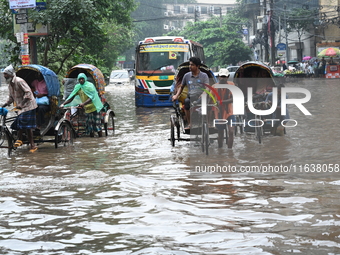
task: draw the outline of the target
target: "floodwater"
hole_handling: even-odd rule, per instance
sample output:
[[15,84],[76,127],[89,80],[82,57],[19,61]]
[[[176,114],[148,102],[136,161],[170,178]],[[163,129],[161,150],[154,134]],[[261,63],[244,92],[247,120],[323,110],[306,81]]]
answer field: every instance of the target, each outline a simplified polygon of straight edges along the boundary
[[[306,80],[286,86],[307,88],[313,97],[305,106],[313,114],[307,117],[293,105],[290,109],[290,117],[299,123],[296,127],[288,128],[285,136],[265,136],[261,145],[250,135],[236,136],[233,149],[218,148],[217,143],[211,144],[208,156],[200,152],[200,147],[191,147],[190,142],[180,141],[172,148],[169,140],[171,108],[134,108],[134,93],[131,87],[107,89],[107,97],[116,114],[116,134],[112,137],[95,138],[85,137],[77,139],[73,147],[55,149],[53,144],[46,143],[39,145],[39,151],[30,155],[27,147],[21,147],[8,159],[6,150],[0,151],[1,166],[0,171],[0,253],[14,255],[61,254],[175,254],[179,255],[190,254],[340,254],[340,208],[339,191],[340,187],[339,150],[340,145],[339,112],[340,92],[338,80]],[[190,169],[203,169],[205,165],[226,170],[228,166],[234,171],[218,173],[192,173]],[[7,92],[6,85],[0,88],[0,103],[5,100]],[[241,167],[250,170],[241,172]],[[256,167],[262,171],[255,171]]]

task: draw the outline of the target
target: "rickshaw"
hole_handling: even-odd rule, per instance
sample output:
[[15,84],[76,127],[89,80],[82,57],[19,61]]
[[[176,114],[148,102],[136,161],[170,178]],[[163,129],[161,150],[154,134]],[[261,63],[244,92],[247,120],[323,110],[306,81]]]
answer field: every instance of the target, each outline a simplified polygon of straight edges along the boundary
[[[78,83],[77,78],[80,73],[85,73],[88,81],[93,83],[97,90],[102,102],[104,106],[101,112],[101,122],[106,136],[113,135],[115,130],[115,125],[114,121],[115,113],[111,108],[105,97],[105,88],[106,84],[105,79],[101,71],[96,66],[89,64],[79,64],[72,67],[67,73],[65,78],[64,89],[64,100],[68,99],[67,98],[73,90],[74,86]],[[84,110],[76,107],[67,107],[63,118],[70,120],[75,130],[78,137],[87,135],[85,128],[85,119],[86,121]],[[76,98],[70,103],[74,106],[79,105],[77,104],[82,103]]]
[[[192,126],[190,129],[185,129],[186,123],[187,125],[184,109],[184,100],[187,95],[187,88],[184,89],[176,104],[175,101],[173,105],[176,114],[171,114],[170,119],[171,126],[170,135],[170,140],[173,147],[174,147],[176,141],[194,141],[199,142],[202,150],[207,156],[209,153],[208,148],[211,141],[218,140],[218,146],[222,148],[224,139],[227,141],[228,137],[227,136],[228,132],[226,122],[221,123],[213,121],[216,112],[218,116],[221,116],[223,111],[222,107],[221,100],[216,100],[215,98],[220,96],[216,94],[216,90],[211,87],[213,84],[217,83],[217,79],[212,72],[206,65],[202,64],[199,70],[207,74],[209,78],[209,82],[206,86],[205,92],[202,95],[207,92],[206,99],[207,113],[203,113],[206,111],[202,111],[202,103],[191,102]],[[179,86],[185,73],[189,72],[189,62],[184,62],[178,67],[176,72],[173,86],[173,90],[176,90],[176,86]],[[190,135],[190,138],[182,138],[180,134]],[[217,138],[209,136],[213,134],[217,134]],[[203,96],[202,101],[203,103]]]
[[[238,121],[237,125],[240,129],[244,129],[245,133],[254,133],[257,140],[262,144],[262,138],[264,134],[271,133],[272,129],[272,122],[266,120],[272,119],[272,115],[255,115],[249,111],[249,107],[247,102],[248,96],[248,89],[250,86],[253,90],[252,100],[254,108],[260,110],[265,110],[271,108],[270,102],[267,101],[267,96],[272,90],[272,88],[277,86],[274,75],[271,68],[261,62],[251,61],[243,64],[239,67],[235,73],[234,80],[235,85],[239,87],[243,93],[245,100],[245,115],[238,115],[237,117]],[[266,88],[262,92],[257,94],[255,93],[258,85],[260,82],[265,83]],[[261,72],[261,76],[259,76]],[[239,123],[243,123],[243,125]]]
[[[17,76],[25,80],[30,87],[32,83],[36,78],[37,74],[41,74],[46,84],[48,92],[49,110],[43,115],[44,123],[41,125],[40,130],[35,130],[33,133],[35,143],[40,144],[46,142],[53,142],[56,148],[62,144],[65,146],[73,144],[73,140],[75,135],[75,132],[69,120],[60,119],[61,117],[58,108],[60,97],[60,84],[57,75],[52,70],[40,65],[32,64],[28,65],[19,66],[16,72]],[[3,110],[1,112],[1,121],[0,148],[7,148],[9,157],[13,149],[17,149],[13,145],[17,137],[17,132],[10,129],[9,124],[13,122],[16,117],[15,113],[11,111],[10,112]],[[29,144],[27,137],[24,136],[23,144]],[[8,142],[5,142],[6,138]]]

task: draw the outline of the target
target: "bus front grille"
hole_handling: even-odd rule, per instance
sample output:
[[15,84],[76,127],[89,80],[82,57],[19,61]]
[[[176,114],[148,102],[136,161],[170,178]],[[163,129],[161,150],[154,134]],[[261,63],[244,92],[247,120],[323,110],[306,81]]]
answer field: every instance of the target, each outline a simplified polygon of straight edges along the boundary
[[161,94],[168,95],[170,94],[170,89],[166,89],[160,90],[159,89],[157,90],[158,89],[155,90],[157,94]]

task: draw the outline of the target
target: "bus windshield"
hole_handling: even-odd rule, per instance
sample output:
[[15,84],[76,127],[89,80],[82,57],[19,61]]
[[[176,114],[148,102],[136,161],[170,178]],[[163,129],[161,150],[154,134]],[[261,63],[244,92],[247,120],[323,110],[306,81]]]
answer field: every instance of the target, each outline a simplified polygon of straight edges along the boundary
[[137,57],[136,69],[137,73],[142,73],[140,72],[158,74],[163,73],[174,74],[177,67],[187,59],[188,59],[189,49],[189,45],[183,44],[152,44],[148,45],[140,45],[139,49],[139,53]]

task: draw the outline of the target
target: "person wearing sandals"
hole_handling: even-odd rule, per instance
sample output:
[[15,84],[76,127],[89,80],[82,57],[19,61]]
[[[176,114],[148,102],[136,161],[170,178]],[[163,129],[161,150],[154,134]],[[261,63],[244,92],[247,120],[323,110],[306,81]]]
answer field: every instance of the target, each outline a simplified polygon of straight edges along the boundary
[[4,77],[8,86],[9,92],[9,96],[7,102],[1,106],[5,107],[12,104],[15,104],[15,110],[17,111],[18,115],[14,122],[12,123],[11,128],[18,131],[18,140],[14,143],[14,147],[20,147],[23,143],[23,132],[25,131],[27,135],[28,141],[30,145],[30,152],[35,152],[38,148],[34,142],[33,135],[33,131],[36,127],[36,112],[37,104],[33,93],[26,81],[19,77],[17,77],[14,69],[12,64],[4,69]]

